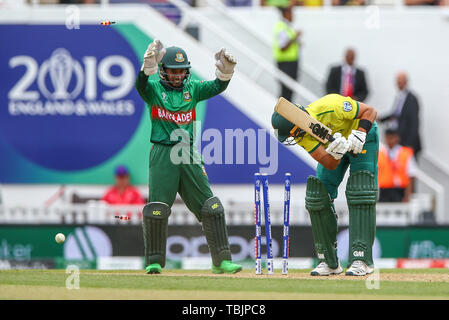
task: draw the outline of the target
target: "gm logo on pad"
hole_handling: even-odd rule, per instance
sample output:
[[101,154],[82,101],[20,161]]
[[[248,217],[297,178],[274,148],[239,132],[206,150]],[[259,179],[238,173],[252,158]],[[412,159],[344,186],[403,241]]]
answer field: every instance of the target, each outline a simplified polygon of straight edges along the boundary
[[364,257],[364,252],[362,251],[354,251],[353,254],[354,257]]

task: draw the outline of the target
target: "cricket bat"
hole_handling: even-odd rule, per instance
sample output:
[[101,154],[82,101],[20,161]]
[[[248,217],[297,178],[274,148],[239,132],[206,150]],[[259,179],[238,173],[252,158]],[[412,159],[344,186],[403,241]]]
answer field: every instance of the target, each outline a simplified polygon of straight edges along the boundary
[[283,117],[301,129],[305,131],[322,143],[324,144],[335,140],[332,134],[332,130],[324,125],[319,121],[310,116],[307,112],[305,112],[286,99],[282,97],[280,97],[275,107],[275,111]]
[[[305,131],[323,144],[334,141],[335,139],[332,134],[332,130],[317,120],[312,117],[306,112],[302,110],[292,103],[286,99],[282,97],[280,97],[275,107],[275,111],[283,117],[289,121],[294,124],[299,128]],[[354,157],[358,156],[352,152],[349,153]]]

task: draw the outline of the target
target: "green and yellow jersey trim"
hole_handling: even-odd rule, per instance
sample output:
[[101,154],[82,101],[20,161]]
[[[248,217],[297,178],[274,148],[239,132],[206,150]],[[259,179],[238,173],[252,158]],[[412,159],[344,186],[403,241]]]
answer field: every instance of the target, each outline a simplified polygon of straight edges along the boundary
[[355,120],[358,116],[359,110],[359,103],[360,102],[356,101],[357,108],[356,113],[354,118]]
[[321,144],[321,142],[319,142],[310,152],[309,150],[309,154],[313,153]]

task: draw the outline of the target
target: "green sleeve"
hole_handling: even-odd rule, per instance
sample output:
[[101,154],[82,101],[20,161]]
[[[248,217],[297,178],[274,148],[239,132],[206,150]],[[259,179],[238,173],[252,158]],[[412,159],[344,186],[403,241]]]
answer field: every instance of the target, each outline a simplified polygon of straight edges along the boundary
[[198,82],[198,90],[197,88],[198,96],[198,101],[206,100],[215,96],[223,92],[227,87],[230,81],[222,81],[217,78],[217,79],[210,81],[202,81]]
[[356,113],[353,119],[356,119],[358,117],[359,109],[359,103],[360,102],[356,101],[357,106],[356,111]]
[[148,104],[150,104],[150,100],[149,100],[152,94],[152,88],[150,84],[149,86],[148,79],[149,77],[145,75],[144,71],[139,71],[135,82],[135,86],[138,92],[144,101]]

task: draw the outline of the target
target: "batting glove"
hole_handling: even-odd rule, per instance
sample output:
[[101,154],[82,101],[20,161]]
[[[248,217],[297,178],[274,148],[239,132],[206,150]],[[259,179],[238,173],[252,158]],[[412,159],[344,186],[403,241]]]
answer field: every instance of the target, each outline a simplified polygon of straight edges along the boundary
[[348,150],[350,146],[348,142],[345,137],[342,136],[341,133],[335,133],[334,136],[335,140],[330,144],[326,150],[326,152],[333,156],[336,160],[340,160],[343,156]]
[[215,75],[216,73],[217,78],[223,81],[227,81],[231,79],[233,75],[234,72],[234,68],[237,63],[237,62],[234,56],[232,56],[229,52],[228,53],[224,47],[220,51],[215,54],[216,66],[216,70]]
[[348,136],[349,150],[350,151],[351,151],[355,154],[361,153],[363,149],[364,144],[366,140],[366,133],[358,130],[352,130],[351,134]]
[[159,41],[161,40],[154,40],[148,47],[145,53],[144,57],[144,61],[142,66],[141,69],[145,74],[145,75],[149,76],[157,73],[158,67],[158,65],[164,55],[166,51],[166,50],[163,46],[163,44]]

